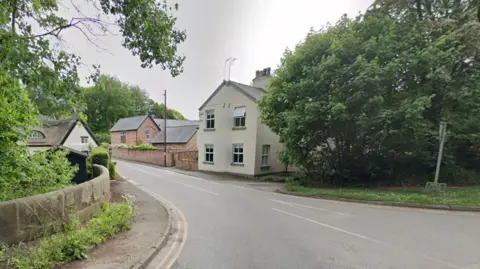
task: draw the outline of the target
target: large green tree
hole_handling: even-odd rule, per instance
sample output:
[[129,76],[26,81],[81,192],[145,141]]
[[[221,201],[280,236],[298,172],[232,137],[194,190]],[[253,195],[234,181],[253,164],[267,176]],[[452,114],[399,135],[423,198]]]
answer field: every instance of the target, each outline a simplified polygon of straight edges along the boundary
[[475,149],[480,141],[480,127],[477,123],[480,112],[480,25],[476,17],[477,8],[474,1],[394,0],[379,0],[374,3],[366,13],[353,19],[344,16],[334,25],[312,32],[292,51],[287,49],[269,86],[268,94],[260,103],[263,121],[279,135],[285,146],[282,156],[286,162],[293,163],[301,167],[303,184],[322,183],[332,183],[336,185],[375,183],[397,184],[404,183],[407,178],[429,175],[434,170],[438,147],[438,126],[440,121],[448,121],[448,140],[443,163],[448,180],[458,179],[458,174],[472,169],[478,164],[478,153]]
[[178,55],[177,46],[185,40],[186,36],[185,32],[177,29],[175,25],[176,18],[172,14],[173,9],[179,6],[169,7],[163,2],[152,0],[82,0],[88,5],[93,6],[97,13],[90,17],[85,15],[79,8],[77,1],[70,1],[79,14],[70,18],[59,15],[59,7],[63,4],[58,0],[0,0],[0,57],[1,67],[6,70],[11,77],[19,80],[28,91],[31,98],[38,107],[41,113],[49,115],[63,114],[71,111],[73,107],[81,109],[79,80],[77,70],[82,61],[78,56],[53,47],[54,43],[60,40],[64,31],[76,31],[95,45],[95,37],[119,30],[122,36],[122,45],[140,58],[142,67],[160,66],[165,70],[169,70],[173,76],[179,75],[182,71],[183,56]]
[[[97,133],[107,133],[116,121],[121,118],[142,115],[154,115],[158,118],[163,118],[165,114],[165,109],[164,105],[151,100],[147,92],[143,89],[135,85],[130,85],[122,82],[118,79],[114,77],[106,75],[101,75],[94,86],[84,90],[83,94],[86,105],[85,113],[88,119],[88,123],[91,129]],[[167,109],[167,119],[184,119],[183,115],[179,112],[173,109]]]

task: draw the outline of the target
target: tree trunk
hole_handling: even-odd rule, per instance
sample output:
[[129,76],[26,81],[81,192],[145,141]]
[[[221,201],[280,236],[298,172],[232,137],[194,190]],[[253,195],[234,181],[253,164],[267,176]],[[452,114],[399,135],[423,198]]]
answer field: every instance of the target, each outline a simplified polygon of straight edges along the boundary
[[422,4],[422,0],[416,0],[416,7],[419,20],[423,20]]

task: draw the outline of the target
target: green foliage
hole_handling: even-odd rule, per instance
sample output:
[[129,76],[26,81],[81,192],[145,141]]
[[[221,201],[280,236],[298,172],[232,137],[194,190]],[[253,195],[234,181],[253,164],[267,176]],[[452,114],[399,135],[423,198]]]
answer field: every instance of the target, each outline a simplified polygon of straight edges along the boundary
[[157,148],[150,144],[140,144],[138,145],[129,145],[127,148],[130,150],[157,150]]
[[4,180],[0,182],[0,201],[9,200],[48,192],[53,191],[67,187],[71,185],[71,181],[78,169],[78,166],[71,166],[66,156],[69,152],[65,150],[56,150],[54,151],[40,152],[18,161],[15,168],[18,169],[18,175],[9,177],[8,180]]
[[109,143],[101,142],[100,147],[102,147],[108,150],[110,148],[110,144]]
[[[163,104],[160,104],[150,99],[148,94],[145,90],[138,87],[121,82],[118,78],[106,75],[101,75],[94,86],[86,89],[83,92],[87,108],[86,112],[89,120],[89,126],[95,133],[108,133],[110,128],[121,118],[134,116],[147,115],[154,115],[158,118],[163,118],[165,115],[165,108]],[[179,112],[173,109],[167,109],[167,119],[184,119],[183,115]],[[106,135],[96,136],[100,140],[106,142],[110,142],[110,135],[107,140]]]
[[442,195],[424,192],[423,188],[404,188],[378,189],[346,188],[309,188],[294,184],[290,184],[286,186],[287,191],[299,194],[310,196],[340,198],[371,201],[380,201],[402,203],[410,203],[430,205],[466,206],[475,207],[480,207],[480,187],[454,187],[448,188],[446,192]]
[[103,166],[107,168],[109,167],[109,160],[110,162],[109,152],[108,150],[102,147],[95,147],[97,148],[93,148],[90,154],[91,156],[91,160],[92,164],[95,164]]
[[110,176],[110,179],[115,179],[116,177],[116,169],[115,164],[111,161],[110,160],[108,167],[109,172]]
[[94,246],[99,244],[112,237],[118,233],[130,229],[134,214],[134,207],[133,200],[128,198],[127,202],[110,204],[105,202],[102,212],[98,216],[93,218],[83,227],[77,219],[73,219],[66,227],[65,231],[43,239],[34,247],[28,248],[23,245],[3,250],[3,255],[0,255],[0,263],[10,263],[12,269],[50,269],[61,263],[86,258],[89,250]]
[[[437,3],[427,8],[424,4],[420,6],[421,19],[414,1],[401,1],[379,0],[365,14],[353,19],[342,17],[335,25],[326,27],[318,31],[311,31],[303,42],[296,46],[295,51],[287,50],[269,85],[268,93],[259,104],[262,111],[262,120],[279,136],[285,147],[282,159],[299,167],[303,185],[316,185],[331,184],[335,185],[404,184],[405,178],[429,179],[435,169],[438,146],[438,126],[441,119],[448,122],[448,140],[445,147],[441,173],[450,174],[460,169],[479,170],[480,161],[478,147],[480,140],[480,126],[477,122],[480,114],[480,62],[478,57],[480,40],[480,25],[474,18],[473,1],[427,1]],[[445,13],[441,2],[449,6]]]
[[[140,58],[142,67],[152,67],[159,64],[164,70],[169,70],[172,76],[177,76],[183,71],[182,65],[185,57],[178,55],[177,46],[186,40],[186,33],[176,28],[176,18],[172,15],[175,10],[164,2],[161,4],[154,0],[138,0],[130,1],[127,8],[122,0],[101,0],[87,1],[91,7],[97,7],[92,17],[87,17],[81,14],[72,19],[63,16],[59,9],[63,6],[60,1],[55,0],[45,1],[37,1],[17,0],[12,2],[2,3],[0,10],[0,61],[9,74],[16,79],[20,80],[29,91],[32,98],[39,108],[41,113],[47,115],[58,115],[68,112],[72,112],[73,108],[82,109],[84,105],[80,97],[81,88],[79,86],[78,67],[81,63],[80,58],[75,55],[59,49],[52,49],[53,43],[61,39],[61,32],[68,29],[77,31],[96,47],[95,36],[109,34],[114,27],[118,27],[123,38],[122,45]],[[114,21],[115,26],[103,20],[106,16]],[[71,2],[78,10],[78,4]],[[94,70],[98,70],[98,66],[94,66]]]
[[105,133],[101,132],[103,133],[95,133],[95,136],[99,142],[103,143],[107,143],[109,144],[111,142],[110,133],[106,132]]

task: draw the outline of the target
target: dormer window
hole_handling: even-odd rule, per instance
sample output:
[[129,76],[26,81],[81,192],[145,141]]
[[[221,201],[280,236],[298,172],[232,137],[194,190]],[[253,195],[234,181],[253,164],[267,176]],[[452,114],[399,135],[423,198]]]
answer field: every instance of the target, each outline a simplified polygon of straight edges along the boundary
[[42,133],[38,131],[33,131],[28,135],[28,139],[43,139],[44,137]]

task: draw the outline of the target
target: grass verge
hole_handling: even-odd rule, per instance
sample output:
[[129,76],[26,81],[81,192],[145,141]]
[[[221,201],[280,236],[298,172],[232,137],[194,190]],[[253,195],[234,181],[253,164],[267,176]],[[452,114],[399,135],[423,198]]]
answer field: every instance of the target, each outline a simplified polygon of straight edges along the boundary
[[66,225],[64,231],[45,238],[41,240],[33,246],[24,244],[12,247],[0,247],[0,264],[12,269],[45,269],[53,268],[57,265],[73,260],[87,258],[88,251],[94,246],[102,243],[106,240],[113,237],[118,233],[130,229],[134,214],[133,198],[127,197],[126,202],[118,203],[104,203],[102,212],[97,216],[88,221],[85,225],[81,225],[79,221],[74,219]]
[[353,199],[355,200],[376,201],[403,203],[409,203],[429,205],[465,206],[472,207],[480,207],[480,186],[466,187],[448,187],[444,194],[425,193],[422,188],[408,189],[368,189],[346,188],[340,188],[336,189],[330,188],[310,188],[292,184],[286,184],[286,190],[290,192],[311,196]]

